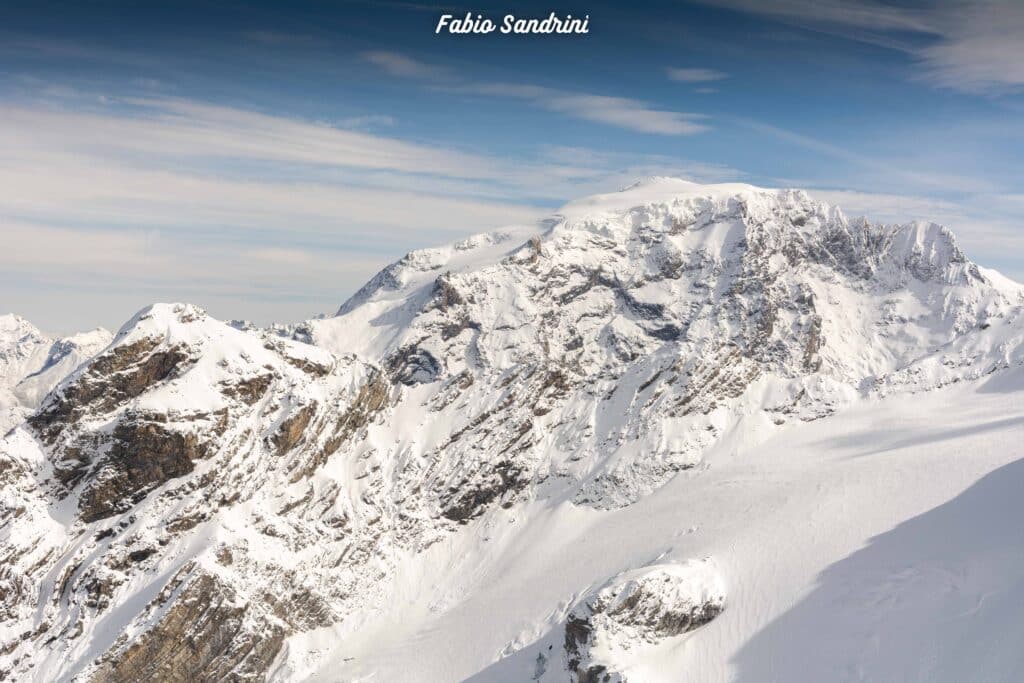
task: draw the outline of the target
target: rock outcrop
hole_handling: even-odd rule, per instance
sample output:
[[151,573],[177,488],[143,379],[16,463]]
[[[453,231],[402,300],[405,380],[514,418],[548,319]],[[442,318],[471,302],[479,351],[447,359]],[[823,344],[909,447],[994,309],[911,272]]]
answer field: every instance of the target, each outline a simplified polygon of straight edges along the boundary
[[644,657],[644,645],[656,645],[666,639],[682,635],[709,623],[725,609],[726,593],[724,583],[711,562],[705,560],[679,564],[656,565],[628,572],[579,602],[570,612],[564,624],[563,648],[570,683],[627,683],[621,669],[624,662]]

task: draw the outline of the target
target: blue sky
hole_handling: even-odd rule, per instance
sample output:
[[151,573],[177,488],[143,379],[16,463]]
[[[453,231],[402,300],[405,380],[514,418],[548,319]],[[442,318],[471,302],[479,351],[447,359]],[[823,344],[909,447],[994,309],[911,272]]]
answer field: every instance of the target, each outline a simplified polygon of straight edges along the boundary
[[[67,332],[100,324],[115,327],[143,305],[157,300],[193,300],[221,318],[290,321],[333,310],[374,272],[406,251],[542,215],[572,197],[619,188],[641,175],[674,174],[697,180],[802,187],[854,214],[890,221],[920,218],[949,224],[974,260],[1024,280],[1024,3],[1008,0],[880,3],[869,0],[729,0],[696,2],[444,4],[412,1],[252,3],[0,2],[0,309],[21,313],[48,331]],[[494,16],[590,15],[587,36],[452,36],[433,33],[439,15],[468,11]]]

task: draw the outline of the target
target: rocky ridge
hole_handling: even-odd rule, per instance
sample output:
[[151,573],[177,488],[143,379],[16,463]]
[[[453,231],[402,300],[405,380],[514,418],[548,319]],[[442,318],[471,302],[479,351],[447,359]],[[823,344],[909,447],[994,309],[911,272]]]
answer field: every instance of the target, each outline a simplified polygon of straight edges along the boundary
[[[348,496],[334,479],[317,476],[321,464],[363,428],[387,402],[388,390],[377,370],[348,356],[342,358],[277,336],[240,332],[187,305],[160,305],[144,310],[125,326],[108,348],[66,379],[20,429],[11,433],[3,443],[4,599],[2,612],[8,676],[50,679],[76,674],[83,680],[242,680],[262,676],[289,632],[331,623],[342,616],[335,611],[370,562],[367,537],[354,542]],[[323,565],[318,578],[302,570],[305,563]],[[124,616],[122,604],[134,600],[140,611]],[[35,656],[40,646],[56,654],[42,662]],[[341,562],[347,554],[361,554],[362,561]],[[182,640],[197,644],[183,651]]]

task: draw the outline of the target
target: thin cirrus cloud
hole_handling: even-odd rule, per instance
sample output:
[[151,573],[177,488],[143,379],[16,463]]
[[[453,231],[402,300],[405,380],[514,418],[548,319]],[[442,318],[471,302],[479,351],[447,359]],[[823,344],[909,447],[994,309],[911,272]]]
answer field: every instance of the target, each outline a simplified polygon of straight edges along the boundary
[[[374,184],[381,188],[404,187],[433,194],[561,200],[580,191],[556,181],[586,181],[629,166],[673,164],[697,168],[694,175],[705,178],[718,172],[709,164],[700,165],[643,155],[623,155],[598,167],[530,155],[513,159],[404,140],[351,128],[394,123],[387,115],[370,115],[341,120],[344,128],[181,98],[110,99],[100,107],[0,105],[0,141],[8,161],[0,170],[13,174],[15,179],[33,167],[61,168],[50,161],[56,154],[69,165],[82,158],[100,169],[128,169],[146,159],[141,171],[161,171],[173,166],[206,172],[218,158],[286,165],[294,181],[311,176],[347,184]],[[600,98],[601,115],[630,107],[611,98]],[[589,100],[555,103],[550,106],[584,106]],[[651,125],[671,125],[671,121],[653,121]],[[541,96],[535,90],[517,96]],[[18,193],[8,192],[5,197],[13,201]],[[92,191],[87,183],[81,191]]]
[[378,127],[388,127],[396,125],[396,119],[389,115],[373,114],[346,118],[337,123],[342,128],[354,128],[356,129]]
[[884,183],[914,191],[979,194],[993,191],[993,183],[989,179],[931,168],[917,168],[907,165],[905,160],[876,157],[827,141],[759,121],[740,117],[730,117],[732,122],[757,133],[812,151],[822,156],[843,161],[849,172],[858,170],[872,177],[876,183]]
[[915,31],[929,30],[931,24],[914,9],[895,7],[870,0],[776,0],[770,3],[759,0],[698,0],[705,3],[738,10],[772,16],[797,23],[810,22],[827,22],[837,25],[867,29]]
[[1021,91],[1024,85],[1024,3],[1019,0],[962,0],[895,7],[870,0],[784,0],[768,3],[757,0],[698,0],[709,4],[770,17],[798,26],[831,32],[852,39],[902,51],[914,58],[918,68],[912,77],[936,86],[968,93],[1000,93]]
[[667,73],[670,80],[686,83],[705,83],[722,80],[729,77],[727,73],[713,69],[705,68],[668,68]]
[[421,79],[431,79],[435,80],[451,78],[452,74],[443,67],[427,64],[398,53],[387,51],[368,51],[361,54],[362,58],[366,61],[377,66],[392,75],[408,78]]
[[268,114],[185,99],[123,99],[115,103],[126,105],[130,110],[108,107],[100,112],[11,105],[0,106],[0,116],[5,124],[0,130],[0,138],[8,155],[37,148],[62,149],[89,147],[84,141],[97,141],[101,150],[152,154],[161,157],[220,157],[314,164],[325,164],[408,172],[421,172],[429,169],[438,174],[454,177],[495,177],[499,172],[493,161],[480,155],[415,144],[354,130],[348,130]]
[[927,219],[955,226],[968,218],[962,206],[947,200],[911,195],[904,195],[879,192],[862,192],[849,190],[819,189],[812,188],[808,190],[813,198],[841,208],[847,216],[868,216],[872,221],[901,223],[928,217]]
[[944,87],[972,92],[1018,91],[1024,87],[1024,2],[1008,3],[991,2],[974,8],[959,8],[939,17],[939,40],[915,52],[924,67],[922,78]]
[[659,109],[646,102],[631,98],[570,91],[529,84],[501,83],[484,83],[458,78],[448,69],[425,63],[402,54],[393,52],[374,51],[361,54],[363,58],[393,76],[423,81],[429,85],[460,93],[521,100],[534,106],[575,118],[641,133],[674,136],[697,134],[709,130],[702,115]]
[[[231,226],[254,231],[299,224],[302,231],[327,233],[344,227],[349,238],[376,234],[382,226],[391,230],[395,239],[411,239],[415,230],[434,231],[436,236],[530,219],[538,212],[511,202],[421,191],[389,189],[388,175],[407,176],[428,173],[442,180],[476,177],[502,183],[507,171],[500,160],[269,115],[184,100],[146,100],[142,111],[107,110],[100,113],[0,106],[0,144],[5,150],[6,162],[0,169],[0,210],[3,214],[111,225],[159,224],[168,215],[187,226]],[[282,167],[281,179],[268,179],[254,173],[220,170],[217,160],[258,162],[260,168]],[[376,188],[353,182],[364,170],[383,174]]]

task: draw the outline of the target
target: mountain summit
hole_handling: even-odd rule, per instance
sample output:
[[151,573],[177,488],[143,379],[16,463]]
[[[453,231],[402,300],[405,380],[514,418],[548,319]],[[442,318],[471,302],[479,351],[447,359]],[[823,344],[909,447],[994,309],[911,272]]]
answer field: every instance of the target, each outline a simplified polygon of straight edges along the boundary
[[[353,681],[382,670],[383,681],[401,679],[385,648],[408,627],[459,635],[474,595],[492,595],[530,573],[521,563],[535,545],[559,552],[577,535],[645,509],[659,521],[673,499],[714,480],[717,462],[859,410],[992,375],[1010,375],[1022,364],[1023,288],[969,261],[948,229],[934,224],[883,225],[854,220],[802,192],[652,178],[615,193],[573,201],[540,225],[514,226],[445,247],[415,251],[384,269],[330,317],[286,329],[238,329],[189,304],[157,304],[139,313],[101,350],[79,367],[64,367],[60,382],[0,444],[1,672],[14,680],[281,680],[325,676],[339,665]],[[497,656],[487,640],[454,657],[451,671],[422,671],[419,680],[454,680],[480,671],[481,680],[623,680],[638,651],[668,651],[679,638],[744,605],[730,594],[729,566],[704,557],[667,557],[689,522],[676,535],[651,537],[630,563],[608,572],[599,536],[581,548],[588,560],[559,555],[566,577],[589,577],[561,597],[552,594],[559,581],[534,586],[547,611],[494,627],[521,629]],[[5,358],[36,357],[34,335],[20,335]],[[506,558],[507,580],[494,573],[498,558]],[[727,479],[712,495],[730,499]],[[349,650],[364,658],[349,666]]]
[[[741,417],[775,423],[820,417],[892,380],[890,375],[1007,315],[1021,302],[1021,287],[969,262],[949,230],[934,224],[879,225],[848,221],[838,209],[813,201],[805,192],[764,190],[745,185],[700,185],[672,178],[652,178],[615,193],[574,201],[537,229],[514,229],[472,238],[446,248],[415,251],[377,276],[332,318],[311,324],[314,343],[338,351],[354,348],[431,407],[429,420],[446,427],[406,446],[432,463],[426,475],[446,516],[461,520],[540,481],[566,482],[575,502],[607,507],[632,502],[679,470],[695,466],[705,451]],[[946,381],[937,375],[914,378],[919,389]],[[974,359],[976,373],[987,371],[997,358]],[[495,470],[492,454],[505,453],[503,469]]]

